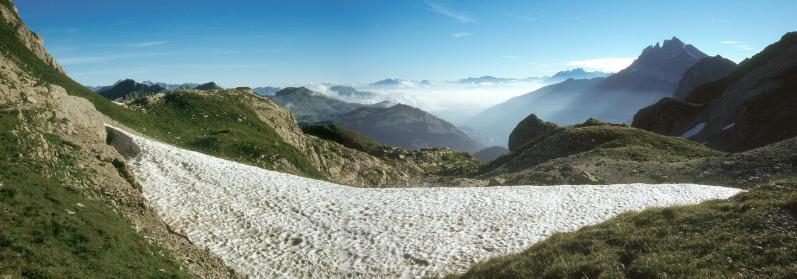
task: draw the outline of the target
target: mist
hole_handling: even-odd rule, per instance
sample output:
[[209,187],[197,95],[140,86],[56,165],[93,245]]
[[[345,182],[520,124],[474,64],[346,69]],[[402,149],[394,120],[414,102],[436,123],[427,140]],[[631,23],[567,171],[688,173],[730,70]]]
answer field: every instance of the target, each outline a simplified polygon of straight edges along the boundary
[[422,82],[402,81],[400,85],[392,86],[370,86],[366,84],[340,84],[346,86],[350,86],[360,91],[371,92],[368,96],[356,96],[342,95],[329,88],[333,85],[327,84],[318,84],[308,85],[309,89],[349,102],[367,104],[373,104],[385,101],[400,103],[416,107],[433,114],[458,126],[466,125],[465,121],[480,112],[492,106],[503,102],[511,98],[531,92],[545,85],[541,80],[519,80],[514,82],[495,83],[464,84],[453,82]]

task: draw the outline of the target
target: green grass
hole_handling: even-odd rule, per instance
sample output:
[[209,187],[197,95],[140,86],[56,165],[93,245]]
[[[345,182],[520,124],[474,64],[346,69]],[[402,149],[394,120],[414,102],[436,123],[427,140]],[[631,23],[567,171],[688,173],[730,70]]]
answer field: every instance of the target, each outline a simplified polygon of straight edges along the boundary
[[298,169],[301,175],[321,179],[325,176],[310,164],[304,156],[292,146],[284,142],[280,136],[269,126],[260,120],[248,104],[242,92],[229,90],[210,94],[182,93],[167,94],[162,100],[125,114],[128,117],[131,113],[135,116],[122,122],[142,133],[168,143],[207,154],[273,169],[273,163],[281,159],[285,159]]
[[[300,175],[315,178],[324,179],[324,175],[310,164],[300,152],[283,141],[272,128],[258,120],[254,112],[241,99],[233,94],[218,93],[214,96],[203,96],[185,93],[170,95],[165,102],[155,105],[146,112],[129,109],[118,105],[91,91],[45,64],[20,43],[11,27],[6,24],[0,24],[0,49],[10,57],[17,60],[17,64],[25,71],[45,82],[59,85],[65,88],[68,94],[85,98],[91,102],[97,110],[115,120],[150,137],[184,148],[202,152],[211,155],[272,169],[274,162],[285,160],[297,169]],[[209,115],[209,118],[198,119],[192,116],[199,114]],[[245,121],[238,121],[242,116]]]
[[635,128],[624,126],[603,124],[591,126],[572,126],[559,129],[525,144],[513,152],[497,159],[482,167],[482,171],[488,171],[508,163],[513,164],[513,169],[523,169],[554,159],[587,152],[594,152],[596,159],[631,161],[674,162],[682,161],[720,154],[718,152],[699,144],[684,139],[665,136]]
[[466,274],[449,277],[474,278],[795,278],[797,271],[797,179],[757,187],[728,200],[710,201],[699,205],[651,209],[636,213],[626,213],[598,225],[586,227],[572,233],[558,233],[520,253],[496,258],[474,265]]
[[377,141],[356,131],[347,128],[339,124],[333,124],[315,123],[302,126],[302,131],[307,134],[313,135],[326,140],[336,142],[347,147],[365,152],[371,154],[375,151],[386,147]]
[[[25,133],[17,126],[20,122],[15,111],[0,111],[0,208],[0,277],[53,278],[124,278],[133,276],[140,278],[182,278],[188,275],[180,270],[180,265],[163,250],[138,235],[124,218],[100,201],[86,198],[83,191],[68,185],[67,179],[84,179],[83,171],[75,166],[80,147],[49,134],[44,137],[50,149],[58,150],[53,160],[42,160],[31,156],[34,143],[26,143],[27,138],[19,138]],[[29,119],[34,112],[22,114]],[[15,134],[12,129],[18,130]]]

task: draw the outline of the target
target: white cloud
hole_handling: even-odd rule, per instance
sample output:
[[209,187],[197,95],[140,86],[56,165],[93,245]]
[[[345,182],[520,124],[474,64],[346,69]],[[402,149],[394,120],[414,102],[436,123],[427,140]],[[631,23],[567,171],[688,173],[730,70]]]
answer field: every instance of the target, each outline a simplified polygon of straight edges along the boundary
[[584,68],[587,70],[609,72],[617,72],[625,68],[631,64],[635,59],[634,57],[623,57],[619,58],[601,58],[582,60],[570,61],[565,64],[568,66]]
[[464,32],[458,32],[451,35],[452,37],[457,38],[468,37],[473,35],[472,33]]
[[424,1],[426,5],[430,7],[432,11],[450,17],[459,21],[462,23],[475,23],[475,20],[459,12],[450,9],[444,6],[428,1]]
[[130,46],[137,47],[148,47],[162,45],[168,42],[166,41],[149,41],[145,42],[142,42],[133,44]]
[[741,44],[741,42],[735,41],[723,41],[719,43],[729,45],[734,45]]

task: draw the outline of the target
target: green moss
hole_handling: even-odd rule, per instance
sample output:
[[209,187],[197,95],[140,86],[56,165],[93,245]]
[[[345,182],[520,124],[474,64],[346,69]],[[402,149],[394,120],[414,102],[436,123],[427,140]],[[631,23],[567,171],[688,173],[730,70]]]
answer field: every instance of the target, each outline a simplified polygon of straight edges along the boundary
[[797,271],[797,220],[789,210],[797,198],[797,180],[790,180],[757,187],[728,200],[710,201],[699,205],[651,209],[636,213],[626,213],[598,225],[586,227],[572,233],[558,233],[520,253],[496,258],[474,265],[466,274],[449,277],[477,278],[706,278],[791,278]]
[[[21,123],[15,111],[3,110],[0,114],[0,218],[0,277],[55,278],[179,278],[186,277],[180,266],[166,251],[150,243],[136,233],[125,219],[102,202],[84,197],[84,192],[68,185],[70,181],[82,179],[84,173],[75,165],[80,147],[53,135],[45,135],[49,151],[55,151],[55,158],[48,160],[31,157],[33,145],[24,142],[29,139],[20,131],[11,132]],[[26,121],[25,125],[32,129],[36,129],[34,121]],[[26,118],[31,119],[34,112],[22,113]]]

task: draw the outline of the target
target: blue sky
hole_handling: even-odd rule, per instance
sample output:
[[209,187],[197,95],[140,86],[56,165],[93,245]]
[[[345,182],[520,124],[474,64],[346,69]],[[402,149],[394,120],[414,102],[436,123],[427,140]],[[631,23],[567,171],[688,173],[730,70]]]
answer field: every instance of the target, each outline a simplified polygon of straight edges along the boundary
[[46,48],[62,63],[73,78],[87,85],[105,85],[124,78],[177,83],[215,81],[225,86],[285,85],[321,82],[367,82],[388,78],[450,80],[473,76],[525,77],[551,74],[557,71],[581,66],[606,70],[617,69],[639,54],[645,46],[676,36],[711,55],[720,54],[737,62],[756,53],[788,31],[797,31],[797,0],[771,1],[445,1],[441,0],[373,1],[271,1],[139,0],[133,1],[81,0],[63,1],[41,0],[16,0],[21,16],[32,29],[44,36]]

